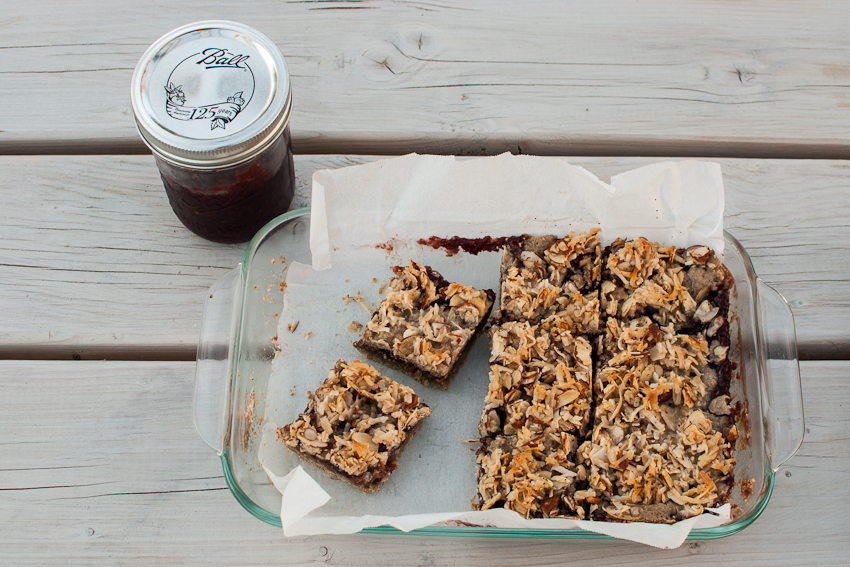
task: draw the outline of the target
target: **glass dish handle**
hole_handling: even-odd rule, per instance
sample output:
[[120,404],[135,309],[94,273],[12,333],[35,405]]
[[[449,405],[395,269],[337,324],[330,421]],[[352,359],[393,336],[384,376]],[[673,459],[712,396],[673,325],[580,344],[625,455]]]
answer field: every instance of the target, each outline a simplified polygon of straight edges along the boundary
[[235,347],[235,340],[242,289],[241,264],[234,269],[228,272],[213,284],[205,301],[197,358],[193,407],[193,418],[195,427],[203,441],[220,455],[223,451],[227,419],[229,412],[229,392]]
[[772,287],[757,278],[759,326],[761,330],[766,375],[764,380],[763,399],[767,446],[772,470],[775,472],[796,453],[802,442],[805,429],[800,375],[793,315],[786,299]]

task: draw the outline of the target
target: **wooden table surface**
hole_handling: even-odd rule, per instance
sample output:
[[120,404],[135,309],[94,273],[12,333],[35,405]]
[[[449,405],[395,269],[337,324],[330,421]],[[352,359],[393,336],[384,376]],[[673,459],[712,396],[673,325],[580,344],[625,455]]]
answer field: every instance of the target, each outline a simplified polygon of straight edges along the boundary
[[[0,518],[0,565],[611,565],[849,565],[850,558],[850,262],[850,6],[845,2],[584,2],[381,1],[203,2],[187,0],[172,5],[131,2],[6,2],[0,15]],[[153,162],[135,131],[129,104],[129,78],[140,55],[155,39],[179,25],[203,19],[230,19],[256,27],[278,43],[291,69],[294,98],[292,125],[298,187],[293,207],[309,205],[311,172],[409,152],[487,155],[503,152],[566,156],[603,178],[668,156],[710,158],[721,163],[726,187],[726,227],[747,249],[760,276],[788,299],[796,318],[807,435],[797,455],[780,471],[769,507],[754,524],[735,536],[664,551],[625,542],[536,541],[374,536],[283,538],[280,532],[247,514],[227,490],[218,458],[193,431],[191,412],[194,364],[205,294],[213,282],[239,262],[245,245],[216,245],[190,234],[172,214]]]

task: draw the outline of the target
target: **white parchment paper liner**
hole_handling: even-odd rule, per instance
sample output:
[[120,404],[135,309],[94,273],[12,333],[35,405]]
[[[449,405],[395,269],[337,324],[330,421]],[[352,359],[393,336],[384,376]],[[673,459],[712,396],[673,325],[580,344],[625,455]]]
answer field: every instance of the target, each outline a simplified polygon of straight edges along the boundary
[[294,536],[332,534],[353,534],[367,528],[390,526],[405,532],[429,526],[472,525],[476,526],[521,529],[551,529],[556,530],[579,529],[646,544],[665,549],[675,549],[683,543],[692,529],[717,527],[729,521],[731,505],[726,504],[718,508],[709,508],[709,512],[669,525],[642,523],[623,524],[553,518],[545,519],[525,519],[515,512],[504,509],[492,509],[481,511],[452,512],[395,516],[367,515],[363,516],[309,517],[309,513],[329,501],[330,497],[299,465],[284,477],[278,477],[267,468],[266,473],[283,496],[284,507],[281,512],[281,519],[284,535],[290,537]]
[[491,157],[460,160],[452,156],[409,155],[336,170],[323,170],[314,172],[310,234],[313,269],[329,269],[335,257],[346,256],[350,250],[395,239],[417,239],[434,235],[467,237],[559,234],[601,227],[603,241],[639,237],[682,247],[698,244],[710,246],[718,255],[723,253],[723,223],[724,193],[720,166],[716,163],[691,160],[657,163],[616,175],[608,185],[583,168],[570,165],[565,159],[554,157],[516,156],[507,154]]
[[[368,527],[389,525],[404,531],[459,522],[501,528],[582,529],[664,548],[679,547],[692,529],[718,526],[730,521],[730,505],[672,525],[630,524],[552,519],[526,520],[510,510],[471,511],[466,508],[476,490],[473,446],[460,441],[477,436],[477,421],[487,384],[488,341],[479,339],[448,393],[427,388],[399,373],[380,366],[381,372],[414,388],[434,412],[402,457],[399,466],[379,493],[365,494],[310,467],[309,475],[276,437],[276,427],[292,421],[307,405],[303,393],[317,389],[339,357],[350,361],[362,357],[350,344],[358,335],[345,332],[341,321],[367,322],[370,314],[356,303],[342,304],[341,297],[361,290],[373,309],[381,299],[376,278],[389,281],[391,265],[405,264],[410,256],[439,270],[448,280],[498,290],[499,253],[446,257],[444,253],[414,244],[418,238],[459,236],[464,237],[559,234],[601,227],[603,242],[640,236],[676,246],[707,245],[722,255],[724,194],[719,164],[692,160],[654,164],[617,175],[607,184],[581,167],[572,166],[562,158],[505,155],[461,160],[450,156],[409,155],[336,170],[325,170],[314,173],[310,239],[313,266],[290,265],[278,332],[280,349],[266,395],[266,420],[258,456],[268,476],[282,495],[281,519],[285,536],[354,533]],[[299,320],[297,333],[288,332],[287,325]],[[391,241],[392,252],[375,247]]]

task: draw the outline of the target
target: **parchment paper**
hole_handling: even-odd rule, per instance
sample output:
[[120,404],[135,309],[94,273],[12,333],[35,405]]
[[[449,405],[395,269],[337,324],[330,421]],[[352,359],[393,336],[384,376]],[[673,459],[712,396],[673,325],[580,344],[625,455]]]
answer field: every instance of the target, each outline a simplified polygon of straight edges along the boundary
[[[390,525],[406,531],[434,524],[460,522],[506,528],[583,529],[666,548],[679,547],[693,527],[713,527],[730,521],[730,506],[672,525],[628,524],[550,519],[526,520],[509,510],[470,511],[470,500],[476,493],[474,452],[477,448],[477,424],[488,382],[488,346],[486,337],[479,338],[448,392],[428,388],[397,372],[380,366],[382,373],[413,388],[434,411],[400,459],[399,466],[379,492],[367,495],[302,462],[277,439],[276,428],[291,422],[307,405],[306,393],[320,386],[338,359],[353,360],[363,358],[350,344],[360,335],[346,328],[353,320],[365,325],[380,300],[379,286],[393,277],[389,267],[407,263],[411,257],[440,271],[449,280],[498,291],[500,251],[452,256],[414,243],[418,238],[460,236],[466,237],[559,234],[601,227],[603,241],[640,236],[679,246],[706,244],[722,255],[723,186],[719,164],[691,161],[658,163],[615,176],[609,185],[563,159],[507,155],[461,160],[451,157],[410,155],[337,170],[325,170],[314,173],[311,224],[312,266],[290,264],[278,331],[278,353],[266,398],[266,418],[258,457],[283,498],[281,516],[285,536],[354,533],[368,527]],[[365,295],[369,311],[356,302],[344,303],[343,296]],[[295,333],[287,328],[298,320]]]
[[329,269],[336,258],[349,255],[349,250],[395,239],[459,236],[465,237],[560,234],[601,226],[603,241],[641,236],[670,245],[687,246],[703,243],[722,256],[724,195],[720,164],[692,160],[654,164],[617,175],[608,185],[583,168],[568,164],[564,158],[502,155],[493,157],[459,160],[452,156],[425,156],[411,155],[335,170],[317,171],[313,177],[311,243],[313,269]]

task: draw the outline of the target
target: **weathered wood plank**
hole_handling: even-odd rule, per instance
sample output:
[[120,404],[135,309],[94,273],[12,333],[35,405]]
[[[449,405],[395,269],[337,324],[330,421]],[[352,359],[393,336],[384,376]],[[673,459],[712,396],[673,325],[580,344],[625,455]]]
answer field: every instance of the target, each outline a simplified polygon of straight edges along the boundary
[[665,552],[626,542],[603,542],[350,536],[283,539],[279,531],[249,516],[228,492],[215,454],[204,445],[191,426],[192,362],[62,362],[0,361],[0,542],[0,563],[12,565],[221,565],[310,564],[388,566],[411,565],[588,565],[676,566],[687,560],[689,565],[845,565],[850,552],[850,516],[845,512],[850,493],[850,452],[848,444],[850,394],[845,386],[850,362],[806,362],[802,364],[807,435],[798,455],[780,472],[772,500],[762,516],[740,534],[721,540],[687,543],[678,550]]
[[298,153],[394,154],[412,152],[490,154],[505,151],[559,155],[667,155],[850,158],[850,65],[849,4],[836,0],[819,3],[816,10],[805,0],[782,2],[693,2],[672,6],[664,1],[604,3],[544,1],[518,7],[515,2],[350,0],[243,3],[235,14],[231,2],[190,0],[151,8],[146,3],[91,1],[77,4],[54,0],[39,3],[15,2],[5,6],[0,24],[0,153],[121,153],[145,151],[133,125],[128,92],[132,70],[145,48],[161,35],[185,23],[206,19],[236,19],[266,33],[279,45],[291,68],[294,94],[293,137]]
[[[0,358],[125,358],[194,359],[206,291],[217,278],[240,261],[244,246],[225,246],[206,242],[184,229],[171,211],[151,156],[9,156],[0,158],[0,338]],[[850,265],[837,259],[847,256],[850,239],[850,199],[849,162],[833,161],[741,160],[721,160],[727,187],[727,228],[747,247],[761,276],[789,299],[795,314],[801,354],[806,357],[839,358],[850,356]],[[359,156],[299,156],[296,160],[298,186],[295,206],[309,205],[311,172],[322,167],[339,167],[376,158]],[[646,158],[570,158],[607,180],[611,175],[654,161]]]

